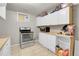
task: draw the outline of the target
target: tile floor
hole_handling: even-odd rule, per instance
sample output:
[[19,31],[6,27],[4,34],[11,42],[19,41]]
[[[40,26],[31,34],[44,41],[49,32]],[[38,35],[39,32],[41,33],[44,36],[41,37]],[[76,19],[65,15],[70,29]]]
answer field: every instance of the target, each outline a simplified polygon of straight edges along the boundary
[[22,49],[18,46],[20,45],[16,45],[12,47],[12,56],[55,56],[53,53],[46,48],[45,48],[41,45],[38,43],[33,44],[35,45]]

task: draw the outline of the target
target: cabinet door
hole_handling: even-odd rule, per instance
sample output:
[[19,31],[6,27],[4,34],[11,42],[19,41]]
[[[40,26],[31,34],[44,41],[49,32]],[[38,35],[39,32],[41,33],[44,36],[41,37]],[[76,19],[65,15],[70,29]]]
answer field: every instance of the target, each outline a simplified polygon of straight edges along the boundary
[[7,42],[6,46],[7,44],[6,48],[7,50],[6,51],[6,55],[9,56],[11,55],[11,44],[10,39],[9,37]]
[[6,19],[6,6],[0,6],[0,16],[1,18]]
[[69,24],[69,7],[65,8],[61,10],[58,12],[59,14],[58,24]]
[[41,18],[41,23],[40,21],[41,26],[47,25],[46,24],[46,16],[45,16]]
[[39,40],[40,44],[41,44],[45,47],[54,52],[55,52],[56,40],[56,36],[51,35],[44,33],[39,33]]
[[46,25],[46,17],[45,19],[46,16],[42,17],[37,17],[37,26],[42,26]]
[[43,34],[41,33],[39,33],[39,43],[42,44],[43,44],[43,39],[44,41]]
[[48,49],[52,51],[53,52],[55,52],[56,42],[56,36],[50,35],[48,35],[47,41],[48,41],[47,45]]
[[42,18],[38,17],[36,19],[36,26],[40,26],[40,23],[41,19]]
[[41,17],[39,24],[40,22],[40,26],[45,26],[51,24],[47,22],[49,21],[48,18],[49,20],[48,15]]
[[43,26],[46,25],[44,26],[49,25],[48,20],[49,19],[47,14],[46,16],[42,17],[42,24]]
[[4,46],[1,50],[1,56],[10,56],[11,54],[11,45],[10,47],[11,43],[10,45],[10,39],[8,39],[8,40]]
[[47,40],[45,33],[39,33],[39,43],[42,44],[44,47],[48,46],[46,45],[47,41],[46,38]]
[[48,19],[47,20],[49,21],[47,21],[49,25],[57,25],[58,16],[57,12],[55,12],[53,13],[48,15]]

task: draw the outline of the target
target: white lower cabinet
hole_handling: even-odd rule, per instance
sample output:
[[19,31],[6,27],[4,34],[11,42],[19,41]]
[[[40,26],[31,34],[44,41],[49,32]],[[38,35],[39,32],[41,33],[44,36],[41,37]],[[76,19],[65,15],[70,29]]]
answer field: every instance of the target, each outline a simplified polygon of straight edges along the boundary
[[8,39],[8,40],[5,44],[0,51],[0,56],[10,56],[11,54],[11,45],[10,47],[11,43],[10,45],[10,39]]
[[56,40],[56,36],[51,35],[49,34],[43,33],[39,33],[39,43],[43,45],[43,46],[47,48],[53,52],[55,52]]
[[47,37],[48,42],[48,46],[49,50],[53,51],[55,53],[56,41],[56,36],[47,34],[48,39]]

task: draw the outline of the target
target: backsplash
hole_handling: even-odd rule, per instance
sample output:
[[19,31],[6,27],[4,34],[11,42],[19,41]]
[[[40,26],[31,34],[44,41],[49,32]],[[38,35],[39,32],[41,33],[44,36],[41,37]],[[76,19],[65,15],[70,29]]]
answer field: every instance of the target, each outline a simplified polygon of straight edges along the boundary
[[58,31],[62,31],[61,30],[64,25],[56,25],[54,26],[50,26],[50,32]]

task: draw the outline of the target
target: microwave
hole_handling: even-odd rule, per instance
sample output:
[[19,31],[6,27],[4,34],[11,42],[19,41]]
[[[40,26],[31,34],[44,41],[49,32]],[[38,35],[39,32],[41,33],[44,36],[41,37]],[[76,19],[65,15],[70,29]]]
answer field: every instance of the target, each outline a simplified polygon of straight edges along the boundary
[[50,27],[40,27],[40,31],[43,32],[50,32]]

